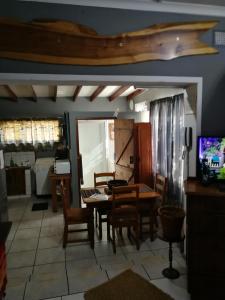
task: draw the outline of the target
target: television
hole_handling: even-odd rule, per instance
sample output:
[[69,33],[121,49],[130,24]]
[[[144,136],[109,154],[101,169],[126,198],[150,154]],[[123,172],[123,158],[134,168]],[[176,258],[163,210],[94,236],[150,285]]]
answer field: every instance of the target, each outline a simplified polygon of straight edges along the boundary
[[205,136],[200,136],[198,137],[197,146],[197,175],[200,179],[206,172],[210,178],[214,180],[219,181],[225,180],[225,137]]

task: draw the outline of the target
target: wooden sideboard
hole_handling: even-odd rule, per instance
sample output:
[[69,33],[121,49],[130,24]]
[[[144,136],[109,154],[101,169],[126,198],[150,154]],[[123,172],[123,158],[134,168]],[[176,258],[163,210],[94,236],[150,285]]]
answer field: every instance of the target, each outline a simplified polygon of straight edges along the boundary
[[65,186],[70,192],[71,186],[71,174],[56,174],[54,173],[52,168],[50,168],[48,175],[51,181],[51,185],[52,203],[52,210],[53,212],[57,212],[58,208],[57,199],[57,186],[60,185],[61,180],[65,180]]
[[26,193],[26,186],[25,173],[26,169],[29,169],[29,167],[19,166],[17,167],[7,167],[6,170],[6,176],[7,190],[7,194],[8,196],[15,195],[25,195]]
[[185,192],[187,196],[187,254],[188,276],[188,289],[191,295],[191,299],[205,300],[208,299],[224,299],[225,291],[225,192],[220,192],[217,185],[213,184],[208,186],[203,186],[197,179],[188,179],[185,183]]

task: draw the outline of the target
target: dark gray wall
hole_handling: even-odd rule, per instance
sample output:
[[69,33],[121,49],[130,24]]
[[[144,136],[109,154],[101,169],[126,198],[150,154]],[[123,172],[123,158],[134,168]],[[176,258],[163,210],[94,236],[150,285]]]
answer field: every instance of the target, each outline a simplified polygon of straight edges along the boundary
[[111,102],[105,98],[97,98],[91,103],[89,99],[83,97],[77,98],[75,102],[70,99],[64,98],[58,98],[56,103],[49,99],[38,99],[37,103],[24,99],[19,99],[18,102],[13,103],[8,100],[4,99],[0,99],[0,119],[19,118],[25,118],[33,116],[38,117],[58,117],[62,116],[63,112],[68,112],[75,111],[79,112],[90,111],[111,111],[115,112],[119,109],[120,112],[124,112],[128,110],[128,103],[126,98],[121,98],[117,100]]
[[[202,133],[207,134],[225,134],[225,123],[224,119],[225,103],[225,86],[224,82],[225,60],[225,49],[220,49],[220,54],[207,56],[208,55],[186,57],[180,58],[170,61],[158,61],[116,66],[94,67],[70,66],[44,64],[0,59],[0,72],[25,73],[71,74],[128,75],[171,76],[192,76],[203,77],[203,95],[202,118]],[[137,30],[148,26],[154,24],[169,22],[212,19],[211,17],[185,15],[134,11],[110,9],[87,7],[38,3],[16,2],[12,5],[11,1],[1,1],[0,8],[0,16],[16,17],[25,21],[37,18],[50,18],[71,20],[95,28],[100,34],[116,34],[120,32]],[[213,39],[213,30],[204,35],[204,40],[211,44]],[[221,21],[217,28],[224,30],[225,26],[225,19],[219,18],[212,18]]]

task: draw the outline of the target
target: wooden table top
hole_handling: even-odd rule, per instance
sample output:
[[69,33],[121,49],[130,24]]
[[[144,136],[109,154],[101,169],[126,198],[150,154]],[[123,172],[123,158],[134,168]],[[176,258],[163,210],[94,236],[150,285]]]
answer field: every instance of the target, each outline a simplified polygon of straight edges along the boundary
[[[152,190],[151,188],[144,184],[140,183],[136,185],[138,185],[140,190],[139,195],[139,200],[142,200],[155,199],[159,197],[160,197],[160,195],[159,193]],[[83,202],[88,205],[88,204],[92,205],[105,202],[110,202],[112,201],[112,197],[113,196],[109,195],[107,200],[107,197],[104,201],[104,199],[99,199],[97,194],[96,198],[92,196],[93,197],[85,198],[84,197]]]

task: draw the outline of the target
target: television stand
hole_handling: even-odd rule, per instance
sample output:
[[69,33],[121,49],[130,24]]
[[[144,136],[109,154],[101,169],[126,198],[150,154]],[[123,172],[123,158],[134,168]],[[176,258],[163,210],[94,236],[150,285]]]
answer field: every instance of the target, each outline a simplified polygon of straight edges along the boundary
[[223,182],[218,182],[217,185],[220,192],[225,192],[225,181],[221,181]]

